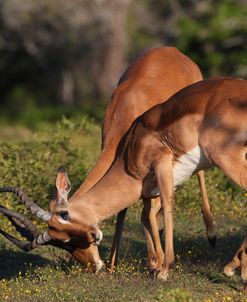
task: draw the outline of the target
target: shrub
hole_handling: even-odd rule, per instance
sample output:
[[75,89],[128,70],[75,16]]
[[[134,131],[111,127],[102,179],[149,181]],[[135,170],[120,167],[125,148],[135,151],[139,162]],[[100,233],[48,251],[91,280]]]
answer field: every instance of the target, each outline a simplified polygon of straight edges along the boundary
[[[81,141],[86,134],[93,134],[100,129],[86,118],[82,118],[79,122],[73,122],[65,118],[51,128],[33,135],[32,138],[25,141],[11,142],[4,142],[0,143],[0,186],[17,186],[21,188],[26,192],[42,207],[47,207],[50,192],[54,184],[57,170],[60,165],[64,166],[68,171],[69,177],[73,186],[72,190],[75,190],[85,177],[87,164],[86,161],[85,152],[78,142],[74,144],[75,137],[80,137]],[[9,207],[17,209],[23,208],[12,194],[0,194],[1,203]]]

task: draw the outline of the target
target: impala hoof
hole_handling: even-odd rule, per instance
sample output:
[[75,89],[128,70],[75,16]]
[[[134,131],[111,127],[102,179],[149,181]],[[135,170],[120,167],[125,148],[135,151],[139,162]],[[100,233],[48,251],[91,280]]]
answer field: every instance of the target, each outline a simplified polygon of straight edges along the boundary
[[152,257],[154,258],[149,259],[147,263],[147,265],[149,269],[149,270],[151,273],[156,270],[157,270],[157,262],[156,257]]
[[161,271],[156,268],[154,268],[150,270],[150,276],[154,279],[158,278],[157,277],[157,274]]
[[164,272],[160,271],[160,273],[159,271],[156,277],[157,279],[163,281],[167,281],[168,277],[168,272]]
[[235,274],[235,270],[228,266],[225,266],[224,269],[224,273],[227,277],[231,277]]
[[209,243],[211,248],[215,248],[216,247],[217,237],[215,236],[209,236],[208,239]]

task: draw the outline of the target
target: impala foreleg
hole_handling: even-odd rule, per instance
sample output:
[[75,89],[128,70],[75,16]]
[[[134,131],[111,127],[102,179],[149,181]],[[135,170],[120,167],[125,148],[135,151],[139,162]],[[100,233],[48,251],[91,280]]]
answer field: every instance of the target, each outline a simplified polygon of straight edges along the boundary
[[150,225],[149,219],[147,214],[146,213],[144,208],[143,208],[141,217],[141,221],[144,228],[145,238],[146,238],[147,252],[147,265],[151,272],[155,271],[157,268],[157,258],[155,249],[152,236],[152,231]]
[[116,267],[118,262],[118,256],[120,244],[123,228],[125,217],[127,212],[127,208],[118,213],[117,218],[116,226],[115,230],[114,237],[111,250],[110,263],[109,267],[110,271],[114,271],[114,267]]
[[207,235],[210,246],[214,248],[216,245],[216,236],[214,224],[211,212],[211,208],[208,200],[206,188],[205,183],[204,173],[202,170],[197,173],[200,189],[202,197],[202,208],[201,206],[204,222],[206,227]]
[[163,280],[167,280],[169,268],[174,261],[174,255],[173,232],[173,184],[172,161],[172,154],[168,154],[164,160],[156,165],[155,171],[161,198],[161,205],[164,217],[165,233],[165,258],[162,267],[161,271],[158,273],[157,278]]
[[160,208],[160,198],[147,199],[143,199],[144,204],[144,208],[142,214],[142,222],[144,226],[144,229],[146,237],[148,253],[148,265],[151,270],[155,273],[158,271],[160,271],[164,260],[164,255],[160,239],[159,232],[159,228],[157,222],[157,214]]

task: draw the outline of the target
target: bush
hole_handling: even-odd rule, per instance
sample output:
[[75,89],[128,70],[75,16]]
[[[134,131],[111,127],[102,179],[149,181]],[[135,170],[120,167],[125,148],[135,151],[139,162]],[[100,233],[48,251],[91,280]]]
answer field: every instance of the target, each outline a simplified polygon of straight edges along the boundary
[[[26,192],[42,207],[47,207],[49,194],[54,184],[57,170],[60,165],[64,166],[68,171],[69,177],[73,186],[72,190],[75,190],[85,177],[87,164],[85,157],[85,152],[79,144],[73,142],[78,135],[81,141],[86,134],[93,134],[100,129],[86,118],[81,119],[79,122],[73,122],[65,118],[64,119],[51,128],[33,135],[31,139],[25,141],[15,142],[4,142],[0,143],[0,186],[17,186],[21,188]],[[11,194],[5,195],[1,194],[1,204],[17,209],[23,208]]]

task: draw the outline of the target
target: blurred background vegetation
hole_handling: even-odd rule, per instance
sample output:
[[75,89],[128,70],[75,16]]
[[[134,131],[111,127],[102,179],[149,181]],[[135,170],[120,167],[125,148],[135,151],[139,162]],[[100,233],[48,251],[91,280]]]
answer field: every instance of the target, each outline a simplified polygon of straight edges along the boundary
[[[224,75],[247,78],[247,0],[59,0],[0,0],[0,185],[18,185],[43,207],[47,209],[48,197],[54,185],[57,168],[62,164],[67,168],[75,191],[91,169],[97,158],[100,148],[100,122],[103,118],[104,110],[121,75],[133,58],[143,49],[163,45],[173,45],[193,59],[200,67],[205,77]],[[0,301],[7,301],[193,301],[242,301],[239,277],[227,280],[219,272],[234,252],[246,233],[247,194],[229,180],[219,170],[213,169],[206,173],[207,190],[217,228],[218,243],[216,252],[212,252],[208,246],[200,213],[200,193],[195,175],[176,192],[175,213],[175,231],[176,267],[170,282],[165,285],[153,282],[143,271],[146,252],[143,232],[140,223],[141,203],[136,203],[128,212],[121,253],[123,268],[115,276],[107,275],[82,277],[80,268],[63,269],[62,259],[67,259],[60,251],[42,248],[27,256],[17,250],[7,241],[0,240]],[[104,231],[104,243],[100,250],[104,260],[108,258],[115,221],[114,217],[101,225]],[[27,214],[24,208],[12,194],[2,194],[0,204]],[[0,227],[13,235],[14,230],[5,218],[1,217]],[[39,271],[34,270],[36,265],[40,267]]]
[[0,99],[1,105],[0,124],[19,123],[31,128],[36,127],[41,121],[45,122],[57,120],[64,114],[68,116],[79,116],[84,112],[101,120],[106,105],[121,75],[131,60],[143,49],[163,45],[173,45],[192,58],[200,67],[205,77],[220,75],[247,77],[247,0],[223,0],[219,1],[205,0],[76,0],[65,1],[53,0],[0,0]]

